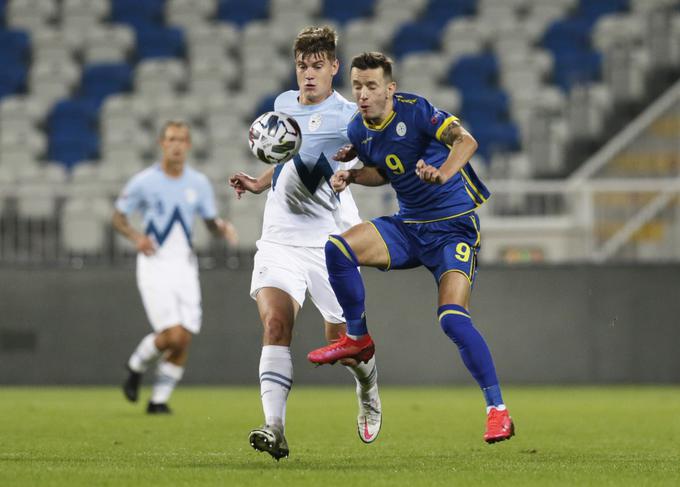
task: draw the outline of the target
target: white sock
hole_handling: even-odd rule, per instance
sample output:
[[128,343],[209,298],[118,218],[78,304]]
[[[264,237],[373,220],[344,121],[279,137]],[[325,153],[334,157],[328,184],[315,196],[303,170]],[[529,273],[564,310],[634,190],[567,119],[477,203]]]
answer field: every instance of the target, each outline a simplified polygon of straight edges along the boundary
[[293,382],[293,366],[289,347],[285,346],[265,345],[262,349],[259,367],[260,384],[262,405],[266,423],[270,425],[275,424],[285,426],[286,401]]
[[131,356],[128,362],[128,365],[133,372],[144,373],[150,364],[160,356],[161,351],[156,348],[155,343],[156,333],[151,333],[143,338]]
[[184,367],[176,365],[166,361],[161,361],[158,366],[156,378],[152,388],[151,402],[155,404],[162,404],[167,403],[174,389],[183,376],[184,371]]
[[346,367],[354,377],[358,387],[362,393],[366,393],[377,384],[377,368],[375,362],[375,357],[373,357],[366,363],[360,362],[355,366],[346,366]]
[[505,405],[506,404],[498,404],[500,405],[492,406],[487,406],[486,409],[487,416],[491,410],[492,409],[496,409],[499,411],[503,411],[507,409]]

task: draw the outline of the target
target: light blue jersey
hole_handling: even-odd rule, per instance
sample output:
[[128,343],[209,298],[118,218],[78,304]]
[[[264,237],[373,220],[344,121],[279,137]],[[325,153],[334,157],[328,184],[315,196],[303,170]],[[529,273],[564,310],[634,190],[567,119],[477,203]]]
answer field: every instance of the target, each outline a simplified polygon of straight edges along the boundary
[[295,246],[314,247],[323,247],[329,234],[341,232],[360,221],[355,204],[349,191],[337,194],[332,190],[329,181],[334,172],[347,166],[332,159],[338,149],[350,142],[347,136],[347,125],[356,110],[356,105],[335,92],[319,104],[303,105],[298,102],[299,91],[292,90],[280,94],[275,101],[274,109],[294,117],[302,132],[302,144],[299,153],[291,160],[276,167],[272,183],[272,188],[268,195],[264,216],[262,240]]
[[185,165],[182,175],[178,178],[169,177],[158,163],[134,175],[124,188],[115,205],[118,211],[126,215],[139,211],[143,216],[143,232],[153,239],[157,247],[156,256],[160,258],[186,258],[187,251],[191,252],[191,236],[195,216],[199,215],[204,219],[212,219],[217,217],[214,194],[211,184],[205,175]]

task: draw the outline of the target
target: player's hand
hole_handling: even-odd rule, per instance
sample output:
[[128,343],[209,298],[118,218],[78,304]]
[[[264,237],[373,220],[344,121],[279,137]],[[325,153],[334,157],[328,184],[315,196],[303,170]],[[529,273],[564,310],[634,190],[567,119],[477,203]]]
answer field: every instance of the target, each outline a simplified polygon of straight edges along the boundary
[[337,193],[341,192],[350,184],[351,180],[351,174],[349,170],[339,170],[332,175],[330,182],[332,189]]
[[236,246],[238,243],[238,234],[235,227],[232,223],[227,221],[223,221],[222,233],[225,239],[229,244],[231,246]]
[[342,162],[349,162],[357,157],[357,152],[352,145],[345,145],[339,149],[333,157],[333,159]]
[[429,184],[442,184],[447,180],[436,167],[429,165],[421,158],[417,163],[415,172],[418,177],[423,181]]
[[257,179],[249,175],[242,172],[238,172],[229,178],[229,184],[235,191],[237,199],[241,199],[241,196],[246,192],[257,194],[261,193],[264,190],[260,186]]
[[137,251],[142,253],[147,256],[152,256],[155,252],[155,246],[152,240],[148,236],[144,235],[140,235],[134,238],[134,243]]

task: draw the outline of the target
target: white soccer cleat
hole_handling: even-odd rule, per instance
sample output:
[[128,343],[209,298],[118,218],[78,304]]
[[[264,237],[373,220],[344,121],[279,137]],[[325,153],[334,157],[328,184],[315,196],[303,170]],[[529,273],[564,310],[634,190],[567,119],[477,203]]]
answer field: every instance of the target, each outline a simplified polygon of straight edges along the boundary
[[380,399],[377,385],[374,385],[368,392],[364,393],[359,386],[357,389],[357,394],[359,409],[359,413],[357,419],[357,429],[360,439],[366,444],[374,442],[377,438],[381,428],[382,416]]

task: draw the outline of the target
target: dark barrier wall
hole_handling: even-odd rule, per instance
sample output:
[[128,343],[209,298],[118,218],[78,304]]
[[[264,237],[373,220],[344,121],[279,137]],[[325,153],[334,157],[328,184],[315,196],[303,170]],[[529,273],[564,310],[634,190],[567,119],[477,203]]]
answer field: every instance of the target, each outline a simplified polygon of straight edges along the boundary
[[[501,380],[506,383],[680,382],[680,266],[654,266],[492,267],[481,269],[473,296],[472,316],[491,346]],[[7,384],[117,384],[124,376],[123,365],[140,338],[150,331],[136,287],[133,269],[39,270],[1,269],[0,316],[0,382]],[[423,270],[384,273],[368,268],[363,271],[367,285],[369,326],[376,341],[381,381],[385,384],[419,384],[472,383],[453,345],[440,330],[435,316],[436,298],[433,278]],[[248,297],[250,271],[203,270],[204,331],[195,339],[185,378],[186,383],[235,384],[256,384],[261,331],[254,302]],[[340,366],[314,367],[305,361],[306,352],[323,342],[322,320],[308,299],[296,325],[293,348],[296,384],[349,383],[349,374]]]

